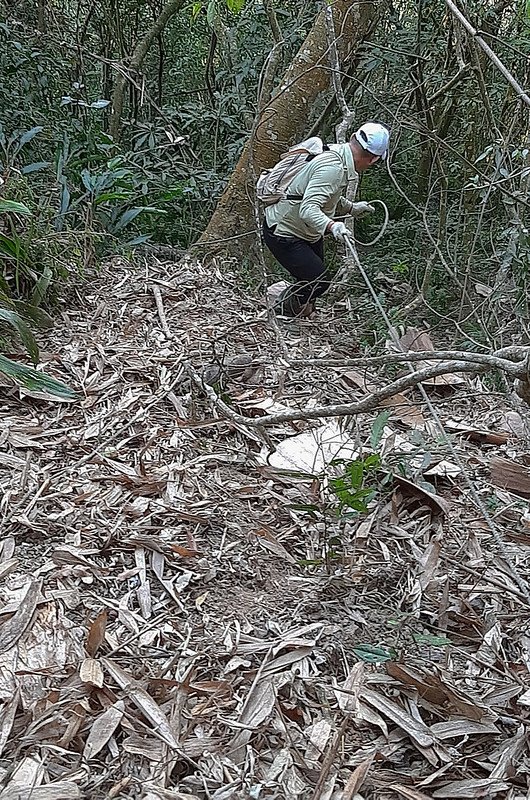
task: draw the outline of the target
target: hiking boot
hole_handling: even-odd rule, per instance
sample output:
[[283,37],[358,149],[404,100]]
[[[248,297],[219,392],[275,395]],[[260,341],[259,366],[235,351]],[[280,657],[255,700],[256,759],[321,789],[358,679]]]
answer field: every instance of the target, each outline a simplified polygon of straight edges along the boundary
[[288,287],[281,294],[278,299],[275,310],[278,315],[293,318],[299,317],[304,315],[304,310],[308,304],[302,304],[297,296],[292,292],[292,288]]

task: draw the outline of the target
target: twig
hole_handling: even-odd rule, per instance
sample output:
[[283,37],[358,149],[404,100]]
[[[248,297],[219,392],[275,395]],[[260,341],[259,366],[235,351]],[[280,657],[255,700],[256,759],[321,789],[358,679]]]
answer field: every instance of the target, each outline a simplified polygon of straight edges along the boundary
[[334,740],[327,753],[322,764],[321,772],[312,796],[312,800],[320,800],[324,786],[327,780],[338,750],[341,741],[350,722],[350,718],[346,715],[340,727],[336,732]]
[[524,90],[516,79],[467,19],[462,12],[458,9],[453,0],[445,0],[446,4],[452,13],[492,62],[521,99],[525,103],[530,107],[530,97]]
[[167,321],[163,304],[163,301],[160,289],[158,286],[153,286],[152,289],[154,295],[158,313],[162,328],[167,338],[170,339],[172,338],[172,334]]
[[289,366],[301,366],[345,367],[392,364],[402,362],[431,360],[438,361],[459,360],[504,371],[517,378],[523,379],[527,375],[528,367],[527,360],[530,356],[530,347],[524,347],[519,354],[520,360],[515,362],[499,356],[500,351],[490,354],[483,354],[466,351],[417,351],[351,359],[346,360],[342,359],[289,359]]

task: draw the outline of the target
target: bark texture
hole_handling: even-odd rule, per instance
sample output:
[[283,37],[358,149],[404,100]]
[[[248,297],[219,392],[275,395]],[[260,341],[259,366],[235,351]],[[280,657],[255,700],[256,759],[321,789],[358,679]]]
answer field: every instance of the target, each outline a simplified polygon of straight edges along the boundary
[[[305,134],[311,105],[321,93],[330,87],[330,70],[326,29],[325,12],[321,12],[317,17],[307,37],[279,83],[275,96],[259,113],[254,130],[244,148],[234,171],[221,197],[209,223],[198,242],[203,253],[223,253],[236,256],[251,251],[256,241],[257,229],[254,207],[254,193],[255,178],[261,170],[273,166],[286,149]],[[339,57],[342,64],[368,36],[378,18],[383,0],[372,3],[360,4],[355,0],[336,0],[333,7]]]

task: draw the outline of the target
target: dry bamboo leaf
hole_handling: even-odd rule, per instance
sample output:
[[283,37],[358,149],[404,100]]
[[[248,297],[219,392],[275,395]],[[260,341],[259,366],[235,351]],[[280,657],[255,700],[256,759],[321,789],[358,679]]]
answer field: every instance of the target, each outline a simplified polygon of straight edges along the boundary
[[90,625],[89,631],[86,643],[86,650],[90,657],[94,657],[105,640],[108,611],[103,610]]
[[499,735],[500,731],[492,722],[481,722],[465,719],[461,720],[453,720],[433,724],[430,728],[431,732],[440,740],[444,740],[454,738],[459,738],[465,736],[490,734]]
[[445,693],[439,687],[430,685],[427,678],[418,671],[406,665],[388,661],[384,664],[389,675],[400,682],[405,685],[412,686],[417,690],[420,697],[435,705],[440,706],[446,702],[447,698]]
[[304,736],[310,740],[306,749],[305,756],[306,761],[318,762],[324,753],[332,731],[332,727],[329,721],[325,719],[321,719],[304,730]]
[[8,786],[0,795],[0,800],[79,800],[82,796],[81,790],[76,784],[66,781],[61,781],[34,788],[16,788],[10,789]]
[[9,739],[19,702],[19,692],[17,689],[11,699],[3,705],[0,716],[0,757],[2,754],[5,746]]
[[340,800],[354,800],[354,796],[362,786],[371,768],[375,755],[373,754],[354,769],[348,780],[342,793]]
[[311,646],[306,647],[298,647],[274,659],[266,664],[262,671],[262,676],[269,676],[275,673],[284,671],[288,667],[308,657],[312,653],[314,648]]
[[4,561],[0,564],[0,580],[6,577],[14,571],[17,567],[19,563],[19,558],[12,558],[11,559]]
[[15,793],[20,791],[34,792],[40,787],[44,779],[44,769],[41,758],[28,756],[23,758],[14,770],[9,783],[2,791],[0,795],[1,800],[18,800],[18,795]]
[[362,699],[396,724],[409,735],[412,740],[421,748],[428,748],[434,743],[434,739],[428,727],[422,722],[415,719],[402,708],[384,696],[364,687],[361,692]]
[[484,779],[473,779],[451,782],[433,792],[433,798],[477,798],[486,797],[506,791],[510,788],[510,784],[496,779],[486,778]]
[[99,572],[99,569],[95,563],[86,558],[86,553],[91,554],[95,554],[100,551],[94,550],[85,551],[79,548],[69,545],[64,544],[59,547],[56,547],[52,554],[52,560],[59,565],[78,565],[83,566],[95,572]]
[[98,754],[111,738],[119,725],[123,717],[125,709],[125,704],[121,699],[111,706],[95,720],[86,741],[83,753],[83,757],[88,760]]
[[292,564],[297,563],[295,558],[289,553],[281,543],[277,541],[271,530],[264,526],[254,532],[256,536],[264,548],[268,550]]
[[397,784],[393,784],[388,787],[397,793],[406,800],[431,800],[431,797],[410,787],[405,786]]
[[517,703],[520,705],[527,706],[525,707],[530,707],[530,689],[517,698]]
[[253,686],[250,690],[239,718],[239,723],[242,727],[253,729],[260,725],[270,714],[274,706],[276,695],[272,681],[268,680],[262,680]]
[[100,662],[96,659],[84,659],[80,667],[79,672],[80,678],[83,682],[102,689],[104,682],[104,678],[103,669]]
[[200,800],[197,796],[175,790],[163,788],[151,783],[146,783],[144,786],[144,791],[150,793],[158,800]]
[[345,691],[338,691],[335,693],[339,707],[343,712],[357,713],[359,702],[359,694],[363,685],[365,673],[365,665],[359,661],[353,665],[341,688]]
[[38,580],[32,580],[29,585],[26,593],[13,617],[3,624],[0,628],[0,654],[4,653],[12,647],[20,638],[24,633],[30,624],[36,608],[41,589],[42,581]]
[[152,697],[142,688],[136,682],[133,678],[116,664],[105,658],[102,661],[105,668],[108,673],[118,684],[134,703],[142,713],[153,725],[153,729],[160,738],[173,749],[180,750],[179,743],[166,717]]
[[505,779],[516,773],[516,766],[527,743],[527,738],[525,726],[521,725],[516,735],[502,745],[496,753],[496,763],[490,774],[489,778],[501,779]]

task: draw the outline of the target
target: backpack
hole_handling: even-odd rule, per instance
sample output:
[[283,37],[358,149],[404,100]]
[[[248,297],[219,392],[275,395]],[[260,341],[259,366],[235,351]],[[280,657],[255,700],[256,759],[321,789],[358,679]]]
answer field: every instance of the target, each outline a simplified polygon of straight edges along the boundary
[[288,152],[282,155],[280,161],[271,169],[266,170],[261,173],[256,184],[256,197],[266,207],[273,205],[282,200],[288,199],[293,200],[302,200],[301,195],[288,195],[287,190],[289,185],[305,165],[317,156],[330,149],[319,137],[312,137],[290,148]]

